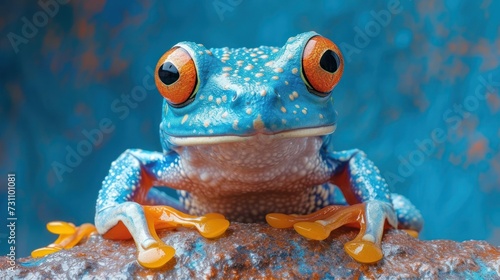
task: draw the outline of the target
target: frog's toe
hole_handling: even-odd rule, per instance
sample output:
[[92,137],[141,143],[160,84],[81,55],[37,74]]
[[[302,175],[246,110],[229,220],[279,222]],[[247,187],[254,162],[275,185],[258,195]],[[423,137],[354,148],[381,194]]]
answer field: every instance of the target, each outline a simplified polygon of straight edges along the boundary
[[71,223],[60,221],[55,221],[51,222],[48,222],[46,226],[48,231],[55,234],[74,234],[77,230],[75,225]]
[[329,206],[311,214],[307,215],[288,215],[272,213],[266,216],[266,219],[271,226],[278,228],[284,228],[293,226],[297,233],[307,238],[315,240],[323,240],[327,238],[333,230],[345,225],[359,227],[359,233],[355,239],[345,244],[344,248],[347,253],[357,261],[363,263],[373,263],[382,259],[383,255],[380,245],[383,227],[386,219],[392,226],[397,226],[397,220],[395,215],[390,206],[380,202],[369,202],[367,203],[358,204],[347,206]]
[[355,239],[355,240],[348,242],[344,245],[344,249],[352,258],[361,263],[375,263],[383,258],[383,253],[380,247],[376,244],[372,242],[363,240],[359,240]]
[[291,215],[279,213],[271,213],[266,215],[266,220],[269,225],[275,228],[289,228],[293,227],[296,223],[303,222],[312,222],[316,221],[321,220],[330,216],[337,212],[341,209],[345,208],[347,206],[339,205],[330,205],[320,210],[310,214],[306,215]]
[[144,206],[145,215],[149,221],[153,221],[156,229],[161,228],[176,227],[180,225],[186,227],[195,228],[199,231],[201,235],[207,238],[213,238],[218,237],[226,231],[230,224],[228,220],[223,215],[216,213],[210,213],[200,217],[187,214],[168,206]]
[[290,228],[294,226],[294,224],[298,222],[295,216],[278,213],[271,213],[266,215],[266,220],[269,225],[275,228]]
[[266,220],[272,227],[279,228],[286,228],[293,227],[300,234],[307,238],[318,240],[323,240],[327,238],[331,232],[337,228],[347,224],[359,223],[361,216],[364,211],[363,204],[347,206],[340,206],[336,205],[328,206],[316,212],[306,215],[289,215],[277,213],[271,213],[266,216]]
[[297,233],[307,238],[315,240],[322,240],[327,239],[331,232],[332,231],[320,223],[316,222],[300,222],[293,225],[293,226]]
[[158,268],[164,265],[175,256],[175,250],[173,247],[160,243],[161,244],[156,244],[146,249],[139,248],[139,252],[137,260],[141,266],[148,268]]
[[34,258],[40,258],[50,254],[52,254],[61,250],[63,248],[59,246],[49,246],[51,245],[37,249],[36,249],[31,252],[31,256]]
[[32,258],[37,258],[46,256],[46,255],[54,253],[62,249],[69,249],[73,247],[81,241],[81,240],[86,238],[92,234],[96,232],[94,225],[90,224],[83,224],[80,226],[76,227],[71,223],[57,221],[53,222],[48,222],[47,227],[48,231],[52,233],[59,234],[59,236],[56,241],[48,246],[34,250],[31,254]]
[[414,230],[407,229],[403,229],[403,231],[404,231],[409,235],[415,238],[418,238],[419,236],[419,232]]
[[208,238],[215,238],[220,236],[225,233],[230,224],[229,220],[224,219],[216,218],[214,219],[207,219],[206,221],[202,221],[196,224],[197,229],[203,237]]
[[217,213],[209,213],[202,216],[208,219],[226,219],[224,215]]
[[383,253],[381,249],[381,243],[385,220],[392,226],[396,228],[398,223],[397,218],[391,204],[385,202],[375,201],[370,201],[362,204],[358,204],[361,209],[358,220],[360,227],[360,231],[355,239],[345,244],[344,249],[352,258],[361,263],[375,263],[383,258]]
[[[383,253],[380,247],[381,236],[382,232],[378,230],[379,226],[382,231],[384,219],[390,220],[390,224],[394,223],[394,218],[389,212],[382,211],[383,214],[374,211],[387,210],[382,207],[377,208],[378,203],[374,206],[369,203],[364,203],[362,204],[357,204],[345,207],[324,220],[318,221],[316,223],[323,225],[327,234],[329,235],[331,231],[341,226],[351,224],[359,225],[360,230],[355,239],[345,244],[344,249],[353,259],[361,263],[375,263],[383,258]],[[381,215],[381,219],[374,219],[374,212]]]
[[198,217],[189,215],[168,206],[143,206],[146,219],[153,238],[144,240],[138,248],[139,253],[137,259],[142,266],[149,268],[158,268],[165,264],[175,256],[175,249],[170,246],[164,244],[158,237],[156,233],[156,229],[165,228],[174,228],[178,226],[194,227],[199,231],[201,235],[207,238],[214,238],[223,234],[229,226],[229,222],[223,215],[215,213],[210,213],[204,216]]

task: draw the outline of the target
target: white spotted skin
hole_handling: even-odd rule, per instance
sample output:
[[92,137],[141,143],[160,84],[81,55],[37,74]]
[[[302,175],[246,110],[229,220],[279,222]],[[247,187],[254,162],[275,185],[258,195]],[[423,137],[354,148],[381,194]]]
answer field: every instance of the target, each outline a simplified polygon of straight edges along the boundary
[[260,135],[249,141],[221,144],[180,147],[176,149],[181,159],[180,165],[184,171],[186,182],[186,186],[189,190],[189,197],[183,200],[189,199],[189,205],[184,206],[193,214],[199,215],[210,212],[222,213],[231,220],[242,221],[262,221],[265,215],[272,212],[305,213],[309,210],[312,187],[328,182],[332,170],[321,157],[319,151],[322,145],[321,137],[314,137],[279,139],[270,140],[268,136]]

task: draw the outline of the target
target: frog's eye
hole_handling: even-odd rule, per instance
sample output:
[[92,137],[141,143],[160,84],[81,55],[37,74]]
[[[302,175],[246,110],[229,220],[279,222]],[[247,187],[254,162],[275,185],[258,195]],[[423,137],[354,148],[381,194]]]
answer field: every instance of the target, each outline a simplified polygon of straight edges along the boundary
[[156,66],[155,83],[160,93],[172,106],[179,107],[186,105],[192,101],[196,93],[197,87],[197,72],[195,64],[192,58],[187,51],[180,47],[174,47],[168,51],[161,57]]
[[307,42],[302,55],[302,78],[310,90],[311,91],[320,95],[324,96],[330,92],[340,80],[343,70],[343,59],[339,48],[332,42],[328,39],[321,36],[314,36]]

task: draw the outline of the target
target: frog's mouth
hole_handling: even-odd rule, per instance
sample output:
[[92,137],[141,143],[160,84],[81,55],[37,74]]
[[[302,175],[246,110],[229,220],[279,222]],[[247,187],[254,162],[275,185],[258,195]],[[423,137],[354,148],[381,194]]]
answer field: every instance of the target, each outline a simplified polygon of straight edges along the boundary
[[298,138],[320,136],[328,135],[334,132],[336,128],[336,125],[330,125],[328,126],[299,129],[286,131],[275,133],[258,133],[244,136],[232,135],[225,135],[201,136],[181,137],[168,135],[168,141],[172,144],[178,146],[212,145],[214,144],[229,143],[249,141],[254,141],[260,139],[264,139],[268,141],[290,138]]

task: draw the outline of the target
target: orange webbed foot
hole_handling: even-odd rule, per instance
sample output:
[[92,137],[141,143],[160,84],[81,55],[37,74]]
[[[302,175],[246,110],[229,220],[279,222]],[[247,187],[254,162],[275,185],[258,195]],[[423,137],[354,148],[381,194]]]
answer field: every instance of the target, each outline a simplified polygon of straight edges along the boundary
[[315,240],[323,240],[327,238],[333,230],[345,225],[355,225],[360,228],[358,235],[351,241],[344,244],[344,249],[352,258],[361,263],[375,263],[383,258],[383,253],[380,246],[382,233],[386,217],[391,225],[395,225],[397,222],[390,206],[377,202],[368,202],[370,203],[357,204],[349,206],[328,206],[318,211],[308,215],[290,215],[274,213],[268,214],[266,217],[267,222],[272,226],[278,228],[287,228],[292,227],[301,235],[307,238]]
[[124,219],[115,219],[116,223],[113,227],[107,228],[103,234],[104,238],[123,240],[133,238],[137,248],[137,260],[140,265],[147,268],[159,268],[166,264],[175,257],[175,249],[165,243],[158,237],[157,230],[162,229],[173,229],[182,226],[197,229],[201,235],[207,238],[215,238],[223,234],[229,226],[229,221],[227,221],[223,215],[212,213],[199,217],[186,214],[172,207],[160,205],[156,206],[142,205],[130,202],[127,202],[114,208],[107,209],[107,212],[101,212],[96,215],[96,220],[102,223],[107,222],[112,218],[121,215]]
[[56,252],[62,249],[68,249],[73,247],[77,244],[83,239],[88,237],[96,232],[94,225],[87,223],[77,227],[74,224],[65,222],[57,221],[47,223],[47,228],[49,232],[60,235],[59,236],[56,241],[48,246],[34,250],[30,255],[34,258],[39,258]]
[[156,229],[167,228],[173,228],[178,226],[191,227],[195,227],[203,237],[210,238],[216,238],[223,234],[229,226],[229,222],[223,215],[212,213],[199,217],[189,215],[168,206],[144,206],[145,215],[153,237],[157,241],[146,247],[138,246],[138,261],[143,267],[152,268],[157,268],[162,266],[175,256],[175,249],[172,247],[163,243],[156,233]]
[[216,238],[223,234],[229,226],[229,221],[227,221],[223,215],[212,213],[199,217],[186,214],[169,206],[143,206],[145,216],[152,238],[141,244],[137,244],[138,254],[137,260],[142,267],[151,268],[157,268],[163,266],[175,256],[175,248],[165,244],[158,236],[156,232],[157,229],[174,228],[181,226],[195,228],[199,231],[201,235],[207,238]]

